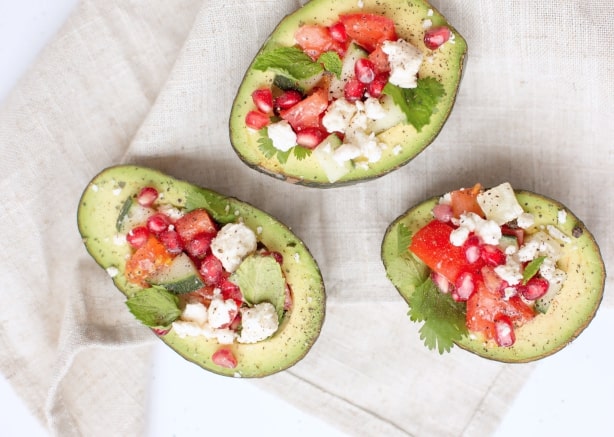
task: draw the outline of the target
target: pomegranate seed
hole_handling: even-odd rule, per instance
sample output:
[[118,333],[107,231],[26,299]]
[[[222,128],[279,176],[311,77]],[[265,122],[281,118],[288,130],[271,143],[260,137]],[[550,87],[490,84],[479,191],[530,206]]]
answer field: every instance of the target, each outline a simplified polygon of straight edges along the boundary
[[221,262],[218,258],[211,254],[207,255],[201,264],[199,271],[206,285],[218,285],[222,277],[224,270]]
[[150,232],[146,226],[139,226],[129,231],[126,236],[127,241],[132,247],[137,249],[143,246],[146,242],[150,236]]
[[434,27],[429,29],[425,32],[424,39],[424,43],[429,50],[435,50],[443,44],[448,41],[451,35],[451,30],[447,27],[443,26],[441,27]]
[[191,256],[195,258],[202,258],[206,255],[209,250],[211,242],[213,238],[213,234],[206,234],[202,233],[204,234],[199,234],[185,244],[185,249],[187,253]]
[[326,136],[323,131],[316,127],[308,127],[303,129],[296,133],[296,143],[301,146],[311,149],[313,149],[323,141]]
[[276,251],[273,251],[268,254],[273,257],[280,265],[283,264],[283,258],[282,254]]
[[436,272],[432,271],[431,274],[431,278],[440,291],[445,294],[449,292],[451,284],[450,283],[447,278],[446,278],[442,275]]
[[272,92],[270,88],[263,88],[255,90],[252,94],[252,99],[258,110],[263,113],[268,114],[273,111],[273,96]]
[[158,236],[159,239],[169,253],[173,254],[177,254],[183,252],[183,245],[179,233],[173,230],[168,230],[161,232]]
[[353,102],[362,99],[363,96],[366,90],[366,85],[355,78],[352,78],[345,84],[344,89],[344,98],[350,102]]
[[154,333],[159,336],[163,336],[167,334],[170,330],[171,329],[155,328],[151,328]]
[[495,338],[498,345],[503,347],[507,347],[512,346],[515,342],[515,335],[512,323],[510,318],[505,315],[501,314],[496,316],[494,321],[495,325]]
[[221,367],[228,368],[235,368],[237,365],[237,359],[229,348],[224,347],[219,349],[212,355],[212,359],[213,363]]
[[248,112],[246,116],[246,120],[245,120],[247,127],[257,130],[261,129],[267,126],[270,122],[269,116],[259,111],[252,110]]
[[284,310],[289,310],[292,306],[293,302],[292,293],[290,286],[286,283],[285,292]]
[[455,289],[453,293],[453,297],[459,301],[466,301],[473,293],[475,289],[475,281],[472,273],[468,272],[462,272],[458,277],[455,282]]
[[364,84],[368,84],[372,82],[375,78],[375,66],[372,61],[366,58],[361,58],[356,61],[354,68],[355,74],[357,79]]
[[437,204],[432,211],[435,218],[440,221],[445,223],[450,222],[453,217],[453,213],[451,205],[447,204]]
[[540,277],[533,277],[524,285],[519,286],[518,289],[519,293],[527,300],[535,300],[540,298],[546,294],[548,290],[549,286],[549,282],[547,279]]
[[294,90],[285,91],[275,99],[275,108],[278,110],[288,109],[292,107],[302,100],[303,98],[302,94],[298,91]]
[[496,246],[485,244],[481,246],[481,257],[484,262],[488,265],[495,267],[506,263],[506,256],[504,252]]
[[347,33],[344,24],[340,22],[336,22],[336,23],[332,25],[328,28],[330,35],[332,39],[340,43],[345,44],[347,41]]
[[481,251],[479,246],[475,245],[470,245],[465,248],[465,256],[467,261],[471,264],[477,262],[480,258]]
[[150,186],[142,188],[137,197],[137,202],[142,206],[148,207],[152,205],[157,199],[159,194],[157,190]]
[[509,226],[505,225],[504,224],[501,228],[503,236],[504,235],[516,237],[518,244],[519,247],[523,245],[524,241],[524,230],[521,228],[513,228]]
[[151,232],[155,234],[159,234],[162,232],[167,230],[170,223],[170,221],[168,217],[162,213],[156,213],[149,217],[147,221],[147,227]]
[[239,306],[242,304],[243,300],[241,291],[239,287],[225,278],[223,278],[220,285],[221,293],[224,300],[233,299]]
[[383,94],[383,90],[385,86],[388,82],[389,75],[386,73],[381,73],[376,75],[372,82],[368,84],[367,91],[371,97],[378,98]]

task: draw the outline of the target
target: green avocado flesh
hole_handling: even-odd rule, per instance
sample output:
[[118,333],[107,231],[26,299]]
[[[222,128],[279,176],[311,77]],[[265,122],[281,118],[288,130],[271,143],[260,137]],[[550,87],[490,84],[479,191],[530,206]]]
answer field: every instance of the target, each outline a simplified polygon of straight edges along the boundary
[[[534,215],[536,224],[527,232],[533,232],[541,226],[555,225],[573,240],[563,246],[563,254],[557,265],[568,274],[562,288],[554,297],[545,313],[536,315],[534,319],[515,329],[516,341],[511,347],[499,347],[493,342],[486,342],[476,336],[465,336],[455,344],[482,357],[504,362],[529,362],[551,355],[565,346],[578,336],[593,318],[602,299],[605,281],[605,268],[599,248],[591,234],[580,220],[562,204],[537,194],[525,191],[516,191],[516,197],[525,211]],[[386,232],[382,243],[381,256],[388,277],[408,304],[415,288],[427,278],[430,270],[407,250],[406,241],[433,218],[431,211],[439,198],[432,198],[410,209],[391,223]],[[565,223],[558,223],[559,210],[568,214]],[[402,235],[406,228],[410,235]]]
[[155,186],[164,202],[189,210],[199,208],[206,209],[217,223],[225,223],[242,221],[256,233],[259,241],[269,250],[281,253],[283,257],[282,270],[293,294],[293,305],[284,315],[277,332],[270,338],[254,344],[234,343],[229,346],[238,362],[236,368],[224,368],[212,363],[211,356],[220,346],[218,342],[201,336],[181,338],[172,329],[160,339],[186,359],[214,373],[238,377],[262,377],[288,368],[304,357],[319,335],[325,314],[325,290],[319,267],[302,241],[284,225],[266,213],[244,202],[196,186],[151,169],[135,166],[116,166],[104,170],[89,183],[80,200],[78,211],[78,227],[87,250],[97,263],[110,274],[116,287],[128,298],[142,290],[138,286],[128,283],[124,274],[126,261],[132,251],[117,229],[117,220],[127,199],[135,196],[143,186]]
[[[418,74],[418,78],[433,78],[443,85],[445,93],[433,111],[429,123],[418,131],[410,123],[396,123],[376,136],[387,145],[380,160],[367,166],[356,165],[337,179],[331,181],[316,154],[312,153],[299,158],[293,154],[282,164],[275,155],[267,157],[259,147],[260,132],[247,128],[245,121],[247,113],[255,107],[251,95],[258,88],[271,86],[275,79],[275,73],[271,71],[260,71],[254,68],[254,61],[248,68],[234,101],[230,117],[230,139],[236,153],[247,165],[261,172],[291,183],[323,188],[355,183],[380,177],[406,164],[427,147],[437,136],[452,110],[462,75],[467,47],[466,42],[438,11],[423,0],[364,0],[364,7],[359,7],[357,0],[313,0],[283,19],[258,52],[257,56],[280,47],[295,46],[294,33],[303,24],[331,25],[337,21],[340,14],[355,13],[369,13],[383,15],[393,20],[398,37],[407,41],[419,49],[424,57]],[[433,26],[448,26],[452,33],[452,39],[435,50],[427,49],[423,41],[425,31],[424,20],[430,20]]]

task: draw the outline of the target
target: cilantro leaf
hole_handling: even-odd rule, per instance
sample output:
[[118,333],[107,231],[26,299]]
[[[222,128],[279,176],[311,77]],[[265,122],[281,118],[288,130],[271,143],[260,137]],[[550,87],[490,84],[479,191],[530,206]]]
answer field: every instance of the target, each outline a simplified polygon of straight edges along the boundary
[[431,115],[437,111],[436,106],[445,94],[444,86],[434,78],[430,77],[418,79],[416,88],[407,89],[399,87],[388,82],[385,86],[383,92],[391,96],[394,102],[404,113],[408,122],[415,127],[419,133],[424,126],[429,124]]
[[337,78],[341,78],[342,68],[342,62],[340,57],[337,52],[332,51],[328,51],[323,53],[319,56],[318,61],[323,65],[324,69],[334,74]]
[[186,200],[186,209],[189,211],[202,208],[207,210],[212,216],[215,221],[223,224],[232,222],[236,219],[234,215],[230,210],[230,203],[228,199],[209,194],[206,190],[191,190],[187,193]]
[[236,284],[240,288],[246,302],[251,305],[255,305],[264,302],[269,302],[274,306],[280,319],[283,313],[285,298],[285,280],[282,273],[280,264],[272,257],[268,256],[251,255],[244,259],[237,269],[230,277],[230,281]]
[[287,151],[282,151],[276,148],[267,133],[267,128],[260,129],[260,137],[258,140],[258,147],[265,157],[265,158],[269,159],[275,157],[281,164],[285,164],[288,160],[293,151],[295,156],[300,159],[304,159],[308,155],[302,151],[296,151],[297,147],[296,146],[292,148]]
[[254,62],[253,67],[255,70],[264,71],[270,70],[295,80],[307,79],[316,75],[322,72],[323,68],[321,64],[313,61],[310,57],[297,47],[279,47],[279,48],[264,52],[258,55]]
[[523,285],[527,283],[532,277],[536,275],[540,268],[540,267],[546,258],[545,256],[541,256],[534,259],[527,264],[523,272]]
[[293,149],[292,148],[294,157],[299,161],[304,159],[311,155],[312,151],[312,150],[305,147],[300,146],[296,145]]
[[153,286],[139,291],[127,299],[126,304],[133,315],[146,326],[151,327],[167,327],[182,314],[178,306],[179,300],[175,295],[161,287],[157,286]]
[[409,300],[410,308],[408,314],[411,320],[415,322],[425,322],[420,329],[420,338],[430,350],[437,348],[440,354],[450,351],[456,341],[461,339],[468,334],[466,323],[466,312],[464,304],[454,301],[450,295],[441,293],[432,280],[429,278],[415,289]]

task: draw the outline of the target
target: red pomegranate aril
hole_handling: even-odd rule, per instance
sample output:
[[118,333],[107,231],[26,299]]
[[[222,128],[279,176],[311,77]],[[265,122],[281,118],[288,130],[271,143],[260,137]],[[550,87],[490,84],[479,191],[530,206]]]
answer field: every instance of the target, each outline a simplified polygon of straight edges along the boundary
[[386,73],[382,73],[376,75],[372,82],[369,83],[367,87],[367,92],[371,97],[378,98],[382,96],[384,88],[388,82],[389,75]]
[[237,359],[229,348],[224,347],[217,350],[212,356],[212,362],[217,365],[224,368],[235,368],[237,365]]
[[221,293],[224,300],[232,299],[239,305],[241,305],[243,300],[242,294],[240,288],[235,284],[229,281],[228,279],[224,278],[220,284]]
[[145,244],[148,239],[150,235],[150,231],[148,230],[146,226],[140,226],[130,230],[127,234],[126,237],[127,242],[134,248],[137,249],[141,247]]
[[170,219],[162,213],[156,213],[149,217],[147,221],[147,228],[154,234],[159,234],[164,231],[168,229],[170,223]]
[[267,126],[270,122],[269,116],[259,111],[253,110],[248,112],[245,120],[247,127],[252,129],[259,130]]
[[515,342],[515,335],[512,322],[508,316],[502,314],[495,317],[494,321],[495,325],[495,339],[498,345],[502,347],[507,347],[512,346]]
[[214,235],[208,234],[199,234],[191,240],[185,243],[185,249],[187,253],[191,256],[195,258],[202,258],[206,255],[209,250],[213,236]]
[[450,28],[443,26],[439,27],[435,27],[428,29],[425,33],[424,39],[424,43],[429,50],[435,50],[450,39],[451,33]]
[[440,221],[445,223],[450,222],[453,217],[453,213],[451,205],[447,204],[438,204],[433,208],[432,212],[435,218]]
[[179,233],[173,230],[167,230],[160,233],[158,237],[160,241],[165,247],[168,252],[172,254],[180,254],[183,250],[183,244],[180,237]]
[[223,276],[224,269],[221,262],[218,258],[211,254],[208,254],[204,259],[200,267],[199,272],[203,279],[206,285],[218,285]]
[[436,272],[432,271],[431,274],[431,278],[440,291],[445,294],[449,292],[450,290],[451,283],[442,275]]
[[525,299],[530,300],[535,300],[540,298],[544,296],[547,292],[550,284],[548,280],[544,278],[540,277],[533,277],[525,284],[518,287],[518,291]]
[[328,28],[332,39],[340,43],[345,44],[348,38],[346,30],[344,24],[340,22],[336,22]]
[[286,283],[285,291],[284,310],[289,310],[292,306],[293,302],[292,293],[290,286]]
[[515,237],[517,241],[519,247],[523,245],[524,243],[524,231],[522,228],[518,228],[512,227],[506,225],[502,225],[501,230],[503,235]]
[[355,75],[358,80],[364,84],[368,84],[372,82],[375,78],[375,67],[372,61],[366,58],[361,58],[356,61],[354,68]]
[[475,290],[475,280],[473,274],[470,272],[462,272],[458,277],[455,282],[455,288],[453,294],[452,294],[455,299],[459,301],[466,301],[472,295]]
[[137,201],[141,206],[148,207],[152,205],[157,199],[159,194],[157,190],[150,186],[142,188],[137,197]]
[[465,248],[465,256],[467,261],[471,264],[475,263],[476,262],[480,259],[481,251],[479,246],[470,245]]
[[354,102],[358,100],[362,99],[363,96],[366,90],[366,85],[355,78],[352,78],[345,84],[344,89],[344,98],[350,102]]
[[506,263],[506,256],[504,252],[496,246],[485,244],[481,246],[481,258],[487,265],[495,267]]
[[282,94],[275,98],[274,105],[277,111],[291,108],[303,99],[303,95],[299,91],[293,90],[285,90]]
[[270,88],[262,88],[255,90],[252,94],[252,99],[254,103],[259,111],[265,114],[270,114],[273,110],[273,96],[272,92]]
[[163,336],[167,334],[170,330],[171,329],[163,328],[151,328],[151,329],[155,334],[159,336]]
[[313,149],[323,141],[326,136],[323,131],[318,128],[314,127],[308,127],[301,130],[296,133],[296,143],[299,145],[309,149]]

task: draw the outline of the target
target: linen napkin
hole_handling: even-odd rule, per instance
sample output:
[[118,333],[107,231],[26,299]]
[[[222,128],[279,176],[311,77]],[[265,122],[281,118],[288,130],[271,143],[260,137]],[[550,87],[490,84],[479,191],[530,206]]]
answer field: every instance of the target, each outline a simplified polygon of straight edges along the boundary
[[[468,1],[441,0],[432,2],[468,40],[469,58],[455,109],[436,142],[408,165],[380,179],[348,187],[326,190],[292,186],[249,169],[235,156],[228,141],[228,117],[232,100],[248,64],[279,20],[302,4],[297,1],[255,1],[109,2],[86,0],[0,110],[0,143],[3,149],[1,192],[7,206],[0,213],[6,258],[1,271],[6,304],[2,312],[0,368],[44,425],[57,435],[140,435],[144,428],[151,333],[134,322],[105,273],[87,256],[76,231],[75,213],[80,193],[92,176],[106,166],[121,162],[147,165],[254,204],[288,224],[305,241],[321,267],[328,293],[327,317],[320,338],[305,359],[287,371],[252,382],[317,415],[351,435],[484,435],[492,433],[534,365],[506,365],[484,360],[459,349],[442,356],[423,348],[416,327],[406,317],[407,307],[387,279],[378,252],[387,225],[410,206],[430,196],[477,182],[490,186],[505,181],[562,201],[583,219],[600,244],[607,266],[612,262],[612,242],[607,239],[613,181],[612,127],[614,54],[606,42],[613,20],[608,2]],[[608,280],[604,305],[612,305],[611,280]]]

